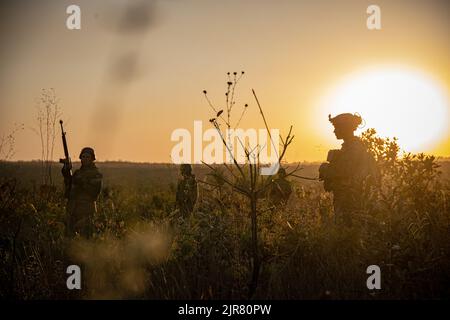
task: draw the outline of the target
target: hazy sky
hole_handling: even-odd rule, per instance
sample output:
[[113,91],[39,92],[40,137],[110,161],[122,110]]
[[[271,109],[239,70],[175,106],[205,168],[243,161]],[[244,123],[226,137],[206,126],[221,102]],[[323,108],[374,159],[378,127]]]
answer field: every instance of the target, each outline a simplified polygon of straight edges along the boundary
[[[263,124],[251,94],[251,88],[255,89],[271,125],[285,133],[292,123],[296,137],[286,160],[324,160],[328,149],[339,147],[325,116],[322,123],[317,123],[318,102],[325,93],[346,75],[362,68],[386,64],[395,64],[420,70],[441,85],[448,97],[450,90],[450,7],[448,1],[340,1],[188,0],[145,1],[143,5],[138,1],[101,0],[41,1],[10,0],[0,3],[0,134],[5,134],[17,123],[24,123],[26,129],[16,134],[16,159],[38,159],[40,155],[40,139],[30,128],[36,127],[36,103],[42,88],[55,88],[68,132],[69,147],[74,159],[83,146],[94,146],[100,160],[125,160],[149,162],[169,162],[171,149],[176,144],[170,141],[171,132],[178,127],[193,130],[193,120],[203,120],[205,129],[212,115],[202,93],[205,88],[216,105],[223,105],[228,71],[246,71],[239,86],[235,116],[239,116],[242,104],[249,103],[249,110],[241,124],[245,127],[263,128]],[[382,30],[369,31],[366,26],[366,9],[372,3],[381,7]],[[66,25],[66,6],[77,3],[81,8],[81,30],[67,30]],[[450,137],[448,128],[442,140],[424,151],[450,157]],[[55,159],[63,155],[59,132],[55,148]]]

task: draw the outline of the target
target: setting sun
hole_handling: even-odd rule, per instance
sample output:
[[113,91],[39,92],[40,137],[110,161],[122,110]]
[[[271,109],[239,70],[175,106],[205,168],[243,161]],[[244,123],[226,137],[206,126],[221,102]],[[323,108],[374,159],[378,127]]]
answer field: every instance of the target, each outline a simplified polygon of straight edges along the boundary
[[[449,100],[440,84],[429,76],[416,70],[398,67],[379,67],[371,69],[355,72],[346,77],[324,95],[320,102],[320,115],[324,120],[328,114],[334,115],[345,112],[359,113],[365,121],[364,129],[375,127],[380,136],[397,137],[400,145],[406,152],[426,152],[447,137],[447,132],[449,116]],[[331,132],[328,137],[333,138],[331,130],[327,130]]]
[[[0,0],[0,300],[9,301],[14,315],[44,301],[137,300],[149,318],[287,318],[307,316],[306,301],[313,301],[311,311],[331,310],[342,300],[355,313],[354,302],[371,303],[410,300],[416,314],[415,301],[426,301],[443,302],[450,299],[450,58],[450,0],[343,1],[317,0],[232,0],[226,1],[194,0],[172,1],[140,0],[17,1]],[[411,308],[401,302],[402,314]]]

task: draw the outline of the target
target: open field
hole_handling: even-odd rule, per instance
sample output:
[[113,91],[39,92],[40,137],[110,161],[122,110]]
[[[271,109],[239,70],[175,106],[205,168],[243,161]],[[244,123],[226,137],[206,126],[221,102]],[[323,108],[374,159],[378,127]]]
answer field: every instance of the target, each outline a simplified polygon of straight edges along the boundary
[[[199,184],[199,200],[193,215],[181,218],[174,209],[175,191],[178,175],[178,166],[161,164],[97,163],[104,176],[104,187],[97,205],[98,212],[95,223],[96,232],[94,240],[86,241],[81,239],[70,242],[64,238],[64,205],[60,165],[55,163],[52,168],[54,187],[40,187],[40,162],[4,162],[0,164],[1,196],[1,253],[0,296],[23,299],[122,298],[166,299],[241,299],[247,297],[251,265],[250,248],[249,215],[245,199],[231,189],[213,190],[207,185]],[[338,227],[333,223],[331,195],[323,191],[322,183],[291,178],[295,191],[285,207],[270,208],[262,201],[258,209],[259,244],[262,262],[259,285],[253,297],[265,299],[361,299],[449,298],[450,294],[450,211],[448,207],[449,188],[448,183],[450,162],[439,162],[443,175],[427,182],[428,190],[423,189],[423,180],[398,187],[380,206],[368,208],[352,228]],[[65,269],[71,260],[82,261],[88,275],[84,280],[87,289],[80,295],[67,290]],[[382,290],[371,291],[366,288],[366,267],[373,264],[379,265],[382,271]],[[300,175],[316,177],[318,164],[304,164]],[[204,180],[209,168],[197,164],[193,169],[197,178]]]

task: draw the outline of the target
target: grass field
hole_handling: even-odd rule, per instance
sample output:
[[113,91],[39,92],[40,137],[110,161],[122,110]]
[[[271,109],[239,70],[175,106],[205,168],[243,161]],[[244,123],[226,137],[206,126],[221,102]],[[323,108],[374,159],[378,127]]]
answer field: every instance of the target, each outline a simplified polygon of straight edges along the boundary
[[[52,166],[53,187],[41,187],[41,164],[37,162],[1,162],[0,167],[1,194],[0,215],[0,296],[21,299],[125,298],[162,299],[247,299],[251,270],[251,238],[248,206],[244,198],[231,189],[218,190],[199,183],[199,198],[193,215],[181,218],[174,206],[178,165],[99,162],[98,166],[104,177],[104,187],[97,204],[94,239],[89,241],[81,239],[67,240],[64,236],[65,201],[62,195],[62,180],[59,163]],[[412,159],[410,164],[399,165],[396,175],[385,173],[384,189],[379,191],[379,201],[370,203],[351,228],[336,226],[333,221],[332,196],[324,191],[321,183],[290,178],[295,189],[286,207],[269,208],[262,198],[258,206],[259,253],[262,261],[259,281],[253,299],[438,299],[450,297],[450,257],[449,162],[438,161],[439,168],[430,168],[425,159]],[[84,291],[78,292],[66,290],[66,268],[72,261],[82,262]],[[368,290],[366,286],[366,268],[371,264],[379,265],[382,272],[382,290]],[[318,165],[305,163],[300,174],[316,178]],[[202,165],[195,165],[193,171],[198,179],[204,180],[209,169]]]

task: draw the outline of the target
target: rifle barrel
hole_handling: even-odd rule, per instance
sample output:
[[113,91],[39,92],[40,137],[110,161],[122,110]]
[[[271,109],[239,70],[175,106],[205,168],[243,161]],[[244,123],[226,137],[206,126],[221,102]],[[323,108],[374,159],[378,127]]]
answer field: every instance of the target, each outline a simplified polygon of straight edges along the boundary
[[62,138],[63,145],[65,157],[67,162],[70,161],[70,158],[67,143],[66,136],[66,132],[65,134],[63,126],[63,122],[61,119],[60,122]]

